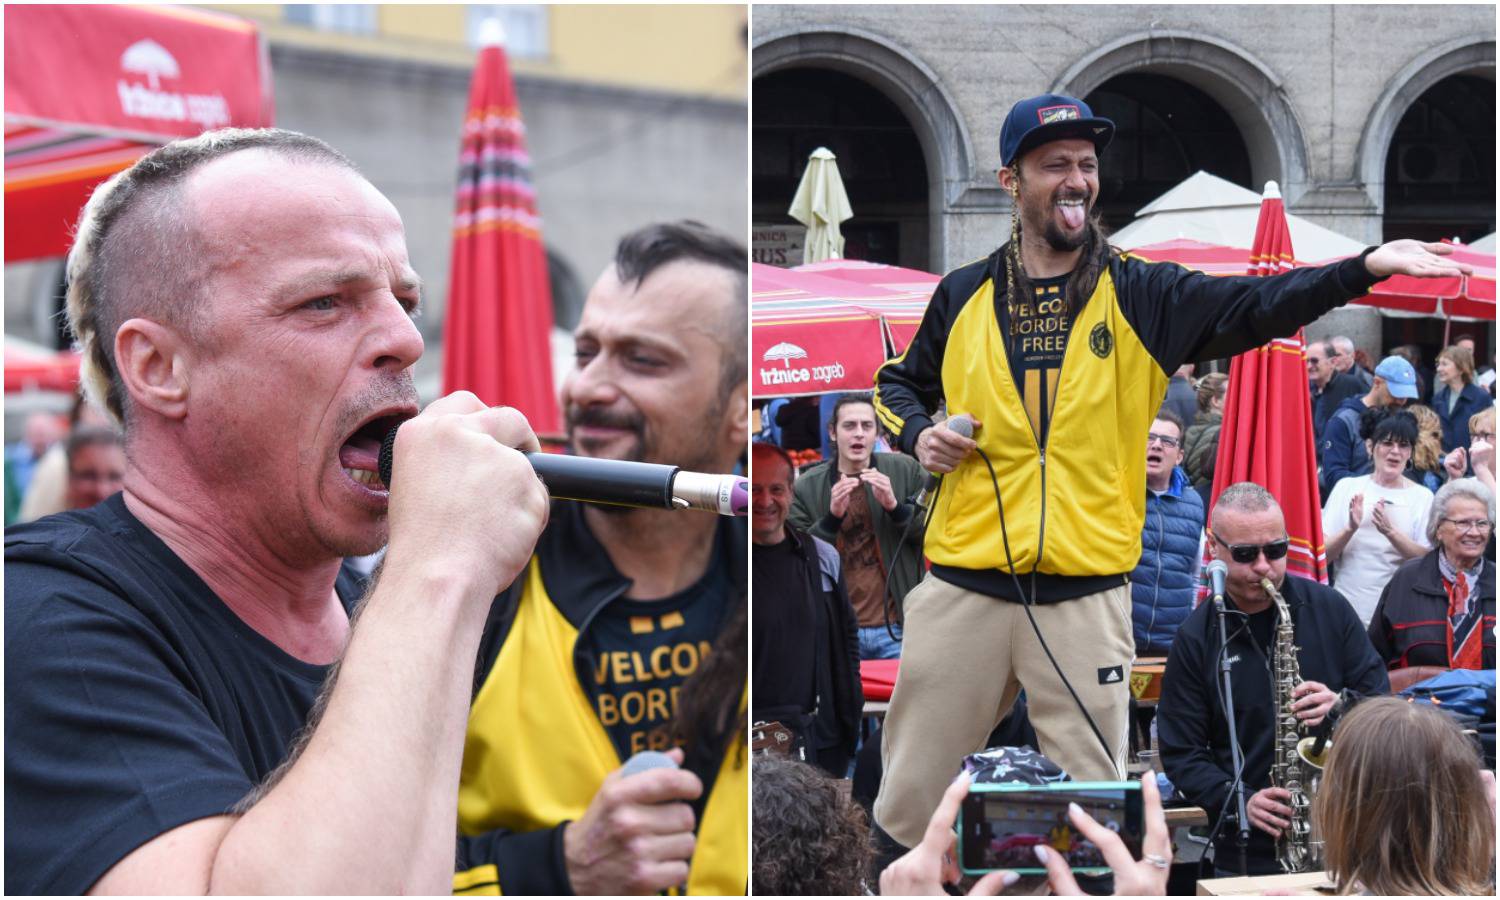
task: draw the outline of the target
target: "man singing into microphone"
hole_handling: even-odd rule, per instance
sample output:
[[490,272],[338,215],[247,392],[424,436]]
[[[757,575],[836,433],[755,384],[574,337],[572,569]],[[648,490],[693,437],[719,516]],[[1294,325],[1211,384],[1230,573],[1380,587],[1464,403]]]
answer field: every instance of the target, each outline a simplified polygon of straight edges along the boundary
[[[529,567],[494,603],[481,648],[460,788],[460,856],[456,892],[519,894],[649,894],[684,885],[690,893],[742,893],[747,883],[748,763],[745,752],[747,530],[744,521],[702,513],[557,502]],[[577,366],[562,388],[570,443],[584,456],[667,464],[707,473],[731,472],[747,446],[746,250],[731,239],[692,221],[648,226],[622,238],[613,261],[590,290],[575,337]],[[623,761],[643,750],[669,751],[683,766],[621,777]]]
[[[539,448],[523,416],[460,393],[441,398],[419,414],[410,371],[424,344],[412,320],[421,294],[397,211],[341,154],[319,140],[291,132],[224,130],[166,144],[98,188],[83,213],[68,263],[68,324],[83,346],[87,387],[124,426],[127,463],[122,492],[90,508],[6,530],[5,889],[13,894],[435,894],[450,888],[456,796],[475,654],[493,595],[523,571],[547,517],[547,495],[520,452]],[[393,498],[373,474],[381,435],[408,418],[398,443],[401,492]],[[363,600],[342,560],[388,545],[383,572]]]
[[[1091,211],[1099,195],[1099,158],[1115,128],[1074,97],[1047,95],[1018,101],[1001,125],[999,182],[1013,199],[1012,235],[996,252],[946,275],[937,288],[916,336],[904,354],[877,373],[877,410],[900,444],[930,471],[948,473],[928,525],[924,549],[933,569],[907,597],[902,666],[886,720],[883,781],[875,809],[876,822],[901,845],[914,847],[964,755],[978,748],[1024,687],[1041,749],[1077,779],[1114,781],[1124,773],[1129,668],[1133,650],[1128,572],[1139,562],[1144,514],[1146,439],[1171,374],[1186,362],[1230,356],[1288,334],[1397,271],[1421,276],[1457,274],[1441,246],[1398,240],[1332,266],[1303,269],[1272,278],[1214,278],[1171,264],[1149,264],[1111,249]],[[975,422],[973,440],[932,424],[931,415],[940,403]]]
[[[1260,485],[1244,482],[1226,487],[1211,513],[1210,540],[1215,557],[1226,565],[1225,600],[1235,725],[1243,754],[1247,813],[1252,829],[1246,855],[1249,875],[1280,873],[1274,843],[1289,823],[1291,797],[1285,789],[1270,786],[1270,769],[1281,716],[1271,678],[1277,609],[1259,582],[1268,578],[1283,596],[1291,613],[1301,681],[1293,686],[1292,713],[1307,730],[1342,712],[1341,692],[1367,696],[1389,693],[1387,673],[1356,613],[1345,598],[1333,589],[1304,578],[1286,578],[1287,535],[1282,511],[1273,496]],[[1212,823],[1234,808],[1228,793],[1234,773],[1228,720],[1219,696],[1217,656],[1220,644],[1214,603],[1199,604],[1179,629],[1170,650],[1156,717],[1163,768],[1180,793],[1209,813]],[[1221,876],[1238,875],[1238,830],[1231,818],[1219,826],[1214,859]]]

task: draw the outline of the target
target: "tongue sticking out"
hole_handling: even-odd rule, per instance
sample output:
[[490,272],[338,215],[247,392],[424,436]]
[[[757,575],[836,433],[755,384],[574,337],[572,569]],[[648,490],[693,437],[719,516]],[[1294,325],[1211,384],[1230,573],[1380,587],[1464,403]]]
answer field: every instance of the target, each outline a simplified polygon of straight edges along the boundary
[[1084,223],[1084,210],[1082,205],[1059,205],[1058,207],[1065,223],[1070,230],[1082,227]]

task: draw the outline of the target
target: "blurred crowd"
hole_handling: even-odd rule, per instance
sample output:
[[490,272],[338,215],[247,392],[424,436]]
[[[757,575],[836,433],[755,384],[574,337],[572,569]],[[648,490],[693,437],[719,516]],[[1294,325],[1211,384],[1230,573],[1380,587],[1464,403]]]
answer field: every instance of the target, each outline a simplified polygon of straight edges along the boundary
[[67,417],[45,412],[32,412],[24,421],[22,439],[5,447],[5,525],[31,521],[54,513],[93,506],[121,489],[125,468],[124,437],[114,422],[80,393],[76,395]]

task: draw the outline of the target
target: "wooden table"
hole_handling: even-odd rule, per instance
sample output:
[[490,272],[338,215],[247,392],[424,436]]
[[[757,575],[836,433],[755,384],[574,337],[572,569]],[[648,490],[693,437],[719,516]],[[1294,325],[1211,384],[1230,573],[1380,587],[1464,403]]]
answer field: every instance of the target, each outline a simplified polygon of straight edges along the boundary
[[1209,821],[1206,811],[1200,807],[1192,806],[1185,807],[1165,808],[1164,813],[1167,825],[1171,828],[1182,826],[1194,826],[1207,825]]
[[1197,884],[1197,896],[1235,896],[1260,895],[1271,889],[1289,890],[1296,895],[1314,896],[1333,893],[1333,884],[1325,872],[1317,871],[1305,873],[1225,878],[1200,880]]

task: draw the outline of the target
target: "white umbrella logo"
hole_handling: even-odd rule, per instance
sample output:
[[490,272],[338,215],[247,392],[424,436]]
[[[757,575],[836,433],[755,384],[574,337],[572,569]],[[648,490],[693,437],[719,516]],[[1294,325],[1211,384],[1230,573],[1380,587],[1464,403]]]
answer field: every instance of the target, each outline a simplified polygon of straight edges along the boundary
[[781,360],[785,368],[789,368],[791,359],[803,359],[807,358],[807,352],[799,346],[787,342],[783,342],[775,345],[767,350],[762,357],[764,361]]
[[122,70],[146,75],[152,91],[159,90],[159,77],[180,78],[180,71],[177,61],[164,47],[149,39],[143,39],[130,46],[121,57]]

